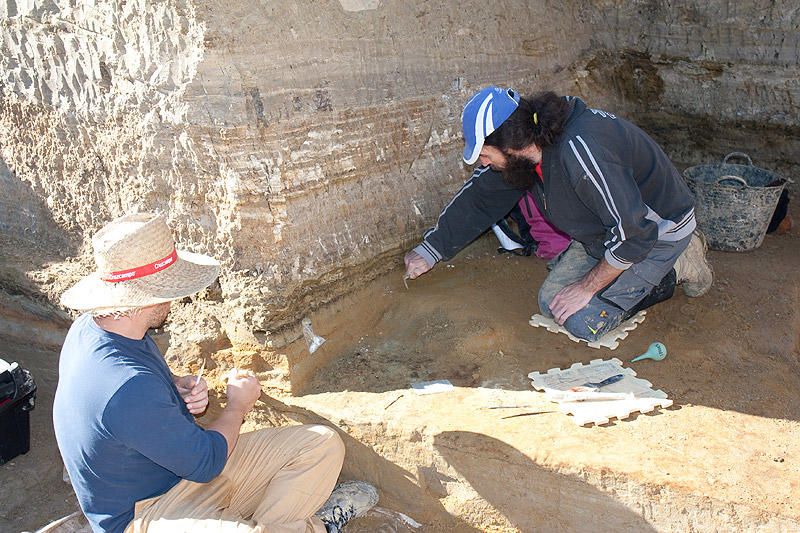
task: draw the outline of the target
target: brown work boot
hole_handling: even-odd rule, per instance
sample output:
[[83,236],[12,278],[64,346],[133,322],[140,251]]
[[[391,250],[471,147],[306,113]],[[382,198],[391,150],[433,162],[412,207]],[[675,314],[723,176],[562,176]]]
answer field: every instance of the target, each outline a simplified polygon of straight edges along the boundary
[[703,295],[712,287],[713,277],[713,272],[706,257],[707,245],[706,240],[701,232],[695,231],[688,246],[677,260],[674,266],[678,284],[681,284],[686,295],[690,297],[698,297]]

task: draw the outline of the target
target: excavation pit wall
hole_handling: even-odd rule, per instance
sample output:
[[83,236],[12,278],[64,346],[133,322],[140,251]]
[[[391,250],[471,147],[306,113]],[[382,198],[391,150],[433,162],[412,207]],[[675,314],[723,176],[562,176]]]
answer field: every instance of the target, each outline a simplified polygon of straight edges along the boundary
[[524,94],[546,88],[583,97],[590,104],[632,119],[655,137],[680,167],[715,162],[731,151],[748,151],[757,165],[797,178],[800,137],[794,119],[799,114],[800,13],[785,3],[762,0],[744,5],[718,0],[669,6],[642,1],[622,4],[593,0],[575,0],[556,6],[540,1],[461,2],[299,1],[264,3],[236,0],[222,4],[173,0],[138,3],[43,1],[6,1],[0,8],[0,180],[0,237],[6,250],[19,249],[21,258],[0,264],[0,284],[57,300],[62,291],[92,268],[90,236],[111,219],[129,211],[166,211],[181,247],[215,255],[224,265],[218,287],[192,301],[219,322],[214,337],[173,339],[182,343],[241,346],[286,343],[284,332],[306,315],[381,274],[428,228],[469,172],[461,162],[460,110],[471,93],[491,83],[512,86]]

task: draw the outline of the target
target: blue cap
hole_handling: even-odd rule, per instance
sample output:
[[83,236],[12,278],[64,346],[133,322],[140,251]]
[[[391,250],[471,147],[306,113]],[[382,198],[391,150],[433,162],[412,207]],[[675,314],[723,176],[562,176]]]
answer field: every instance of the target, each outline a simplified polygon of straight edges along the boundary
[[486,137],[492,133],[498,127],[517,109],[520,96],[512,89],[504,89],[494,86],[490,86],[480,91],[471,98],[464,107],[461,118],[465,145],[463,157],[466,164],[474,164],[478,159]]

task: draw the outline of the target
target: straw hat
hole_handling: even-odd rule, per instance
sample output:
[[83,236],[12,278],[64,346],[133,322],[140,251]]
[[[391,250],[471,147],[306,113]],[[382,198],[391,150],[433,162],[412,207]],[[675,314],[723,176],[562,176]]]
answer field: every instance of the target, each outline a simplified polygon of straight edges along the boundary
[[150,213],[140,213],[123,216],[109,223],[96,234],[92,240],[97,271],[85,277],[61,296],[61,305],[78,310],[118,310],[142,307],[165,302],[191,295],[210,285],[218,277],[219,265],[217,261],[208,256],[177,250],[164,216]]

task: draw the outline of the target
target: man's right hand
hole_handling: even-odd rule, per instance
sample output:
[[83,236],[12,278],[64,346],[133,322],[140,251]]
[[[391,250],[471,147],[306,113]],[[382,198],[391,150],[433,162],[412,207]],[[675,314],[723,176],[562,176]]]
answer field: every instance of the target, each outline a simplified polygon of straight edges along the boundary
[[404,260],[406,268],[406,277],[410,279],[414,279],[427,272],[433,268],[429,266],[425,259],[413,250],[411,250],[405,255]]
[[228,405],[241,411],[243,414],[248,412],[259,398],[262,392],[259,381],[252,373],[233,368],[228,376],[227,391]]
[[206,429],[219,432],[226,439],[229,458],[238,441],[240,429],[246,414],[253,406],[260,396],[262,391],[258,380],[251,372],[233,368],[228,375],[227,392],[228,403],[217,418]]

